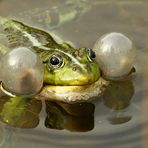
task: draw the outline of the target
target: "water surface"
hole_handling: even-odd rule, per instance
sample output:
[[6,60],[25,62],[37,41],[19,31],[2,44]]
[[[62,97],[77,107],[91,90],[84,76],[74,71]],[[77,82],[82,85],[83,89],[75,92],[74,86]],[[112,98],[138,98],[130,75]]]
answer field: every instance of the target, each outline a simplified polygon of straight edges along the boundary
[[[42,148],[40,147],[49,148],[69,148],[67,147],[75,148],[79,147],[92,148],[141,148],[148,148],[148,119],[147,115],[148,109],[147,110],[148,102],[148,71],[147,67],[148,61],[147,57],[148,55],[148,5],[147,1],[137,0],[120,1],[110,0],[112,1],[102,0],[82,1],[82,8],[85,10],[83,15],[78,15],[70,20],[55,28],[51,28],[47,25],[44,25],[44,22],[38,24],[33,11],[42,12],[42,17],[46,16],[46,10],[51,10],[55,7],[61,11],[69,12],[69,7],[71,7],[74,12],[78,7],[79,1],[72,0],[72,5],[66,5],[66,0],[56,0],[52,1],[48,0],[41,0],[37,1],[33,0],[0,0],[0,15],[5,16],[10,16],[21,19],[25,22],[30,24],[58,34],[63,40],[67,40],[79,47],[84,47],[84,46],[92,48],[96,40],[103,35],[110,32],[120,32],[126,35],[131,39],[132,39],[137,49],[137,58],[135,63],[136,73],[126,84],[122,84],[121,87],[116,84],[112,85],[116,88],[119,88],[122,93],[119,100],[113,98],[110,102],[109,96],[111,99],[110,89],[107,93],[107,97],[103,98],[99,98],[91,104],[87,104],[87,110],[82,104],[82,111],[79,105],[77,106],[70,107],[66,104],[57,104],[49,102],[29,102],[28,109],[32,111],[31,115],[29,111],[25,115],[21,116],[19,122],[15,123],[12,123],[12,127],[1,122],[0,127],[0,142],[2,148],[35,148]],[[51,122],[48,117],[49,113],[53,120]],[[3,105],[6,100],[5,99],[0,104]],[[48,125],[49,121],[51,123],[58,123]],[[122,99],[124,95],[126,99]],[[81,115],[83,113],[88,116]],[[129,93],[124,94],[124,91]],[[75,6],[76,1],[78,4]],[[44,107],[49,107],[49,111],[47,108]],[[72,111],[71,108],[75,108]],[[17,128],[21,126],[22,128]]]

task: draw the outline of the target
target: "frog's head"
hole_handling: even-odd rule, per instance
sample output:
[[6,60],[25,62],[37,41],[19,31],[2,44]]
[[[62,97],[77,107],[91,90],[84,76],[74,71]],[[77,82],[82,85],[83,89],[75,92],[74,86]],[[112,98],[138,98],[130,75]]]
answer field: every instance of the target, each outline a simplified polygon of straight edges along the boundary
[[[28,47],[36,51],[36,52],[41,58],[44,64],[44,79],[43,77],[45,85],[40,92],[34,97],[38,99],[44,98],[47,99],[59,100],[67,102],[76,101],[82,101],[89,99],[89,97],[94,97],[101,93],[101,89],[100,88],[102,83],[99,78],[100,77],[100,73],[98,65],[94,61],[95,56],[94,52],[90,49],[83,48],[75,49],[68,44],[61,43],[63,44],[58,43],[53,39],[51,35],[44,31],[26,25],[21,22],[14,20],[5,20],[2,24],[7,34],[8,39],[10,42],[10,46],[14,48],[15,47]],[[12,92],[7,92],[8,95]],[[13,94],[9,96],[14,96]]]
[[66,85],[78,86],[91,84],[95,82],[99,79],[100,75],[100,73],[98,65],[94,62],[95,60],[95,53],[90,49],[85,48],[82,48],[78,49],[54,49],[53,51],[51,50],[49,51],[48,56],[44,62],[45,66],[44,83],[46,83],[52,85]]

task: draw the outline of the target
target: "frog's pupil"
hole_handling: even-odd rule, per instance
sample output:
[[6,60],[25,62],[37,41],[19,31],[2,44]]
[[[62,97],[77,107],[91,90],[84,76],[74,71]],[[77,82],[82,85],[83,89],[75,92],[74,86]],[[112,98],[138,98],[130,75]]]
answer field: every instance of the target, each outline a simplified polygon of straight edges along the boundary
[[54,56],[54,58],[53,56],[50,60],[50,63],[53,65],[58,65],[60,63],[59,58],[58,58]]
[[91,48],[89,51],[89,57],[91,58],[95,58],[96,57],[95,53]]

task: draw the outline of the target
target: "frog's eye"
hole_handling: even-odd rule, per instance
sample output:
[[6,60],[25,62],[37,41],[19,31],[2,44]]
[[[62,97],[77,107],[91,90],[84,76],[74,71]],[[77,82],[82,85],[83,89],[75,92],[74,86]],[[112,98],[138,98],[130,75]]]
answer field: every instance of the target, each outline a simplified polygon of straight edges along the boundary
[[87,48],[86,47],[86,52],[87,50],[89,60],[92,61],[96,56],[95,52],[91,49]]
[[63,63],[62,57],[58,55],[52,55],[49,60],[49,65],[53,67],[60,67]]

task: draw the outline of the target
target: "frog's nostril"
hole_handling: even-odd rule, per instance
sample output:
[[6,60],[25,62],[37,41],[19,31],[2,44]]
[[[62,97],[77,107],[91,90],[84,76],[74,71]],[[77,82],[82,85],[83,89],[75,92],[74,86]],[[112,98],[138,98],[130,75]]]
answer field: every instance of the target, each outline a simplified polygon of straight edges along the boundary
[[73,67],[71,67],[73,71],[77,71],[79,74],[81,71],[81,70],[79,66],[75,64],[73,65],[71,66]]
[[75,67],[73,67],[72,70],[75,71],[78,69]]

